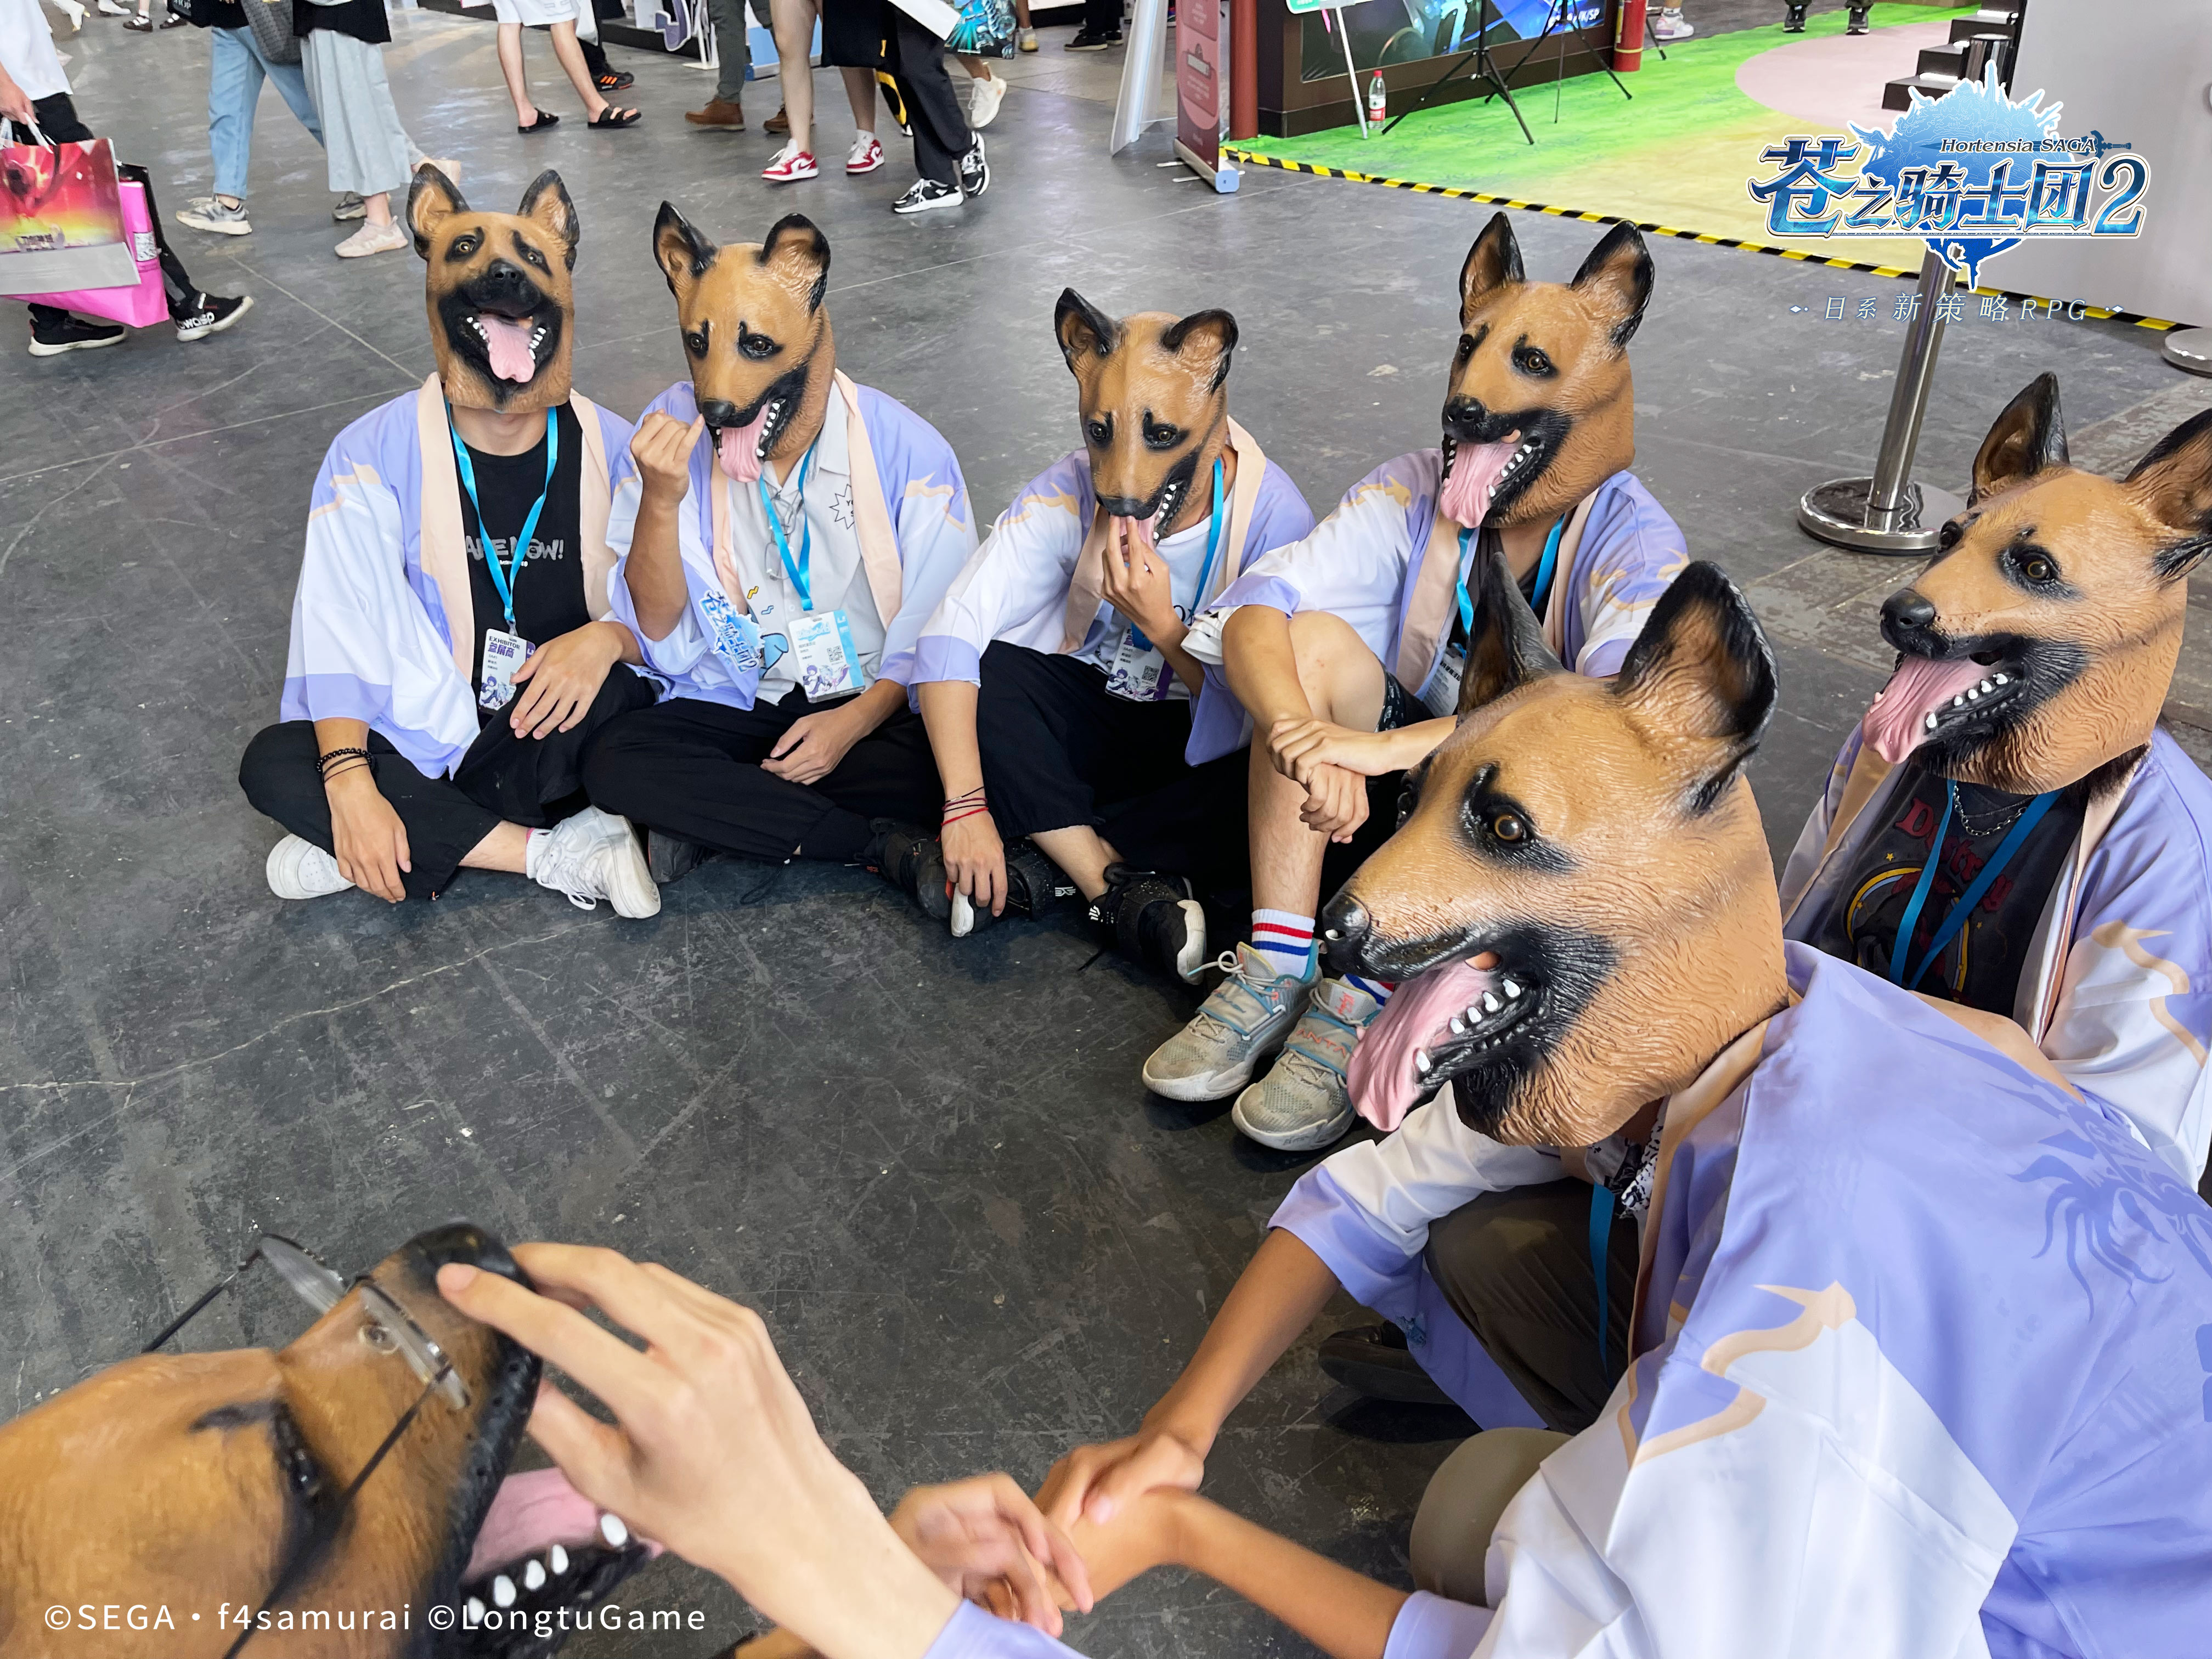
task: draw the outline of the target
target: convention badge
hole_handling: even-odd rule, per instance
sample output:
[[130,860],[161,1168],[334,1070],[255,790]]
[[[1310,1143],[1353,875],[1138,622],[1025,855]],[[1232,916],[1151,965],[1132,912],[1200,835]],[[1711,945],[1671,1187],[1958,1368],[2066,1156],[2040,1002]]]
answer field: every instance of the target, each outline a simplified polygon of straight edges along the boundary
[[1124,633],[1108,672],[1106,689],[1109,694],[1133,702],[1158,702],[1167,666],[1164,653],[1147,641],[1133,626]]
[[1451,718],[1456,714],[1465,668],[1465,650],[1463,646],[1455,643],[1448,646],[1437,667],[1419,700],[1431,714],[1438,718]]
[[844,610],[825,612],[804,612],[793,618],[788,630],[792,649],[799,659],[800,684],[811,702],[865,690],[865,684]]
[[712,648],[740,673],[759,672],[763,665],[758,645],[759,628],[752,617],[737,611],[720,592],[708,592],[700,599],[700,607],[713,630]]
[[493,710],[503,708],[515,696],[514,675],[531,653],[531,644],[518,635],[495,629],[485,633],[483,653],[483,668],[478,700],[481,707]]

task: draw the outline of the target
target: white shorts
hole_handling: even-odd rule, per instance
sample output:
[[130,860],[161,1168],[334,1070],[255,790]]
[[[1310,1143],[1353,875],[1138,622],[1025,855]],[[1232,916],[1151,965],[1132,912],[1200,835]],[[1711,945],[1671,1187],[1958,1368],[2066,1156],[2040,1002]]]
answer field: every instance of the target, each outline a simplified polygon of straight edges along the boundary
[[583,0],[491,0],[498,22],[537,26],[577,20],[583,15]]

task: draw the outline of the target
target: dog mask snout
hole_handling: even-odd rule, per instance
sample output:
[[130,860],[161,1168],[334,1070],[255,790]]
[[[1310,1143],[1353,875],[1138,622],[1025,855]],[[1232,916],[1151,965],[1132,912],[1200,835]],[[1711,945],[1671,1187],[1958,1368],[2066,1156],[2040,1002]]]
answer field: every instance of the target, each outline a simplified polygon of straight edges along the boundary
[[1340,890],[1326,904],[1321,915],[1322,945],[1331,968],[1340,974],[1364,972],[1367,966],[1364,951],[1371,932],[1371,920],[1366,909],[1349,891]]
[[1883,635],[1893,646],[1901,650],[1909,649],[1908,640],[1917,645],[1926,642],[1921,638],[1937,619],[1938,611],[1935,604],[1916,590],[1908,587],[1891,595],[1883,604],[1881,614]]

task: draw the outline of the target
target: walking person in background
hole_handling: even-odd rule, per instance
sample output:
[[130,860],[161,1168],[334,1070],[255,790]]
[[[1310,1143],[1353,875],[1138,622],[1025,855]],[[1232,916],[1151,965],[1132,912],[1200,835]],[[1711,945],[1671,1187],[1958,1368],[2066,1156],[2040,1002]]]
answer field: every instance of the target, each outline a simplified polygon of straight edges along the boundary
[[702,109],[686,112],[685,120],[691,125],[713,129],[743,131],[744,124],[741,105],[742,90],[751,70],[746,0],[707,0],[708,14],[714,31],[719,76],[714,95]]
[[[599,36],[599,21],[602,16],[619,17],[623,15],[618,0],[579,0],[578,43],[594,85],[603,94],[629,88],[635,82],[632,73],[613,69]],[[604,12],[599,9],[604,5],[613,9]]]
[[[983,139],[972,131],[943,63],[945,43],[890,0],[830,0],[834,7],[877,14],[886,67],[893,76],[913,138],[917,181],[893,204],[893,212],[903,216],[957,206],[988,189],[989,177]],[[989,113],[996,114],[996,100],[991,100]]]
[[1077,34],[1066,43],[1064,49],[1072,52],[1100,51],[1123,44],[1122,19],[1123,0],[1085,0],[1084,21]]
[[[209,137],[215,172],[214,194],[190,199],[174,217],[190,228],[213,234],[238,236],[252,233],[246,200],[254,123],[264,79],[270,81],[311,137],[323,146],[321,125],[301,64],[273,61],[254,35],[245,4],[270,5],[272,0],[191,0],[191,22],[210,32]],[[364,210],[358,194],[346,193],[332,213],[338,221],[362,218]],[[277,0],[289,19],[289,0]]]
[[[53,144],[88,142],[96,136],[77,116],[40,0],[0,0],[0,116],[27,139],[32,126]],[[163,236],[149,179],[143,167],[118,162],[117,173],[143,186],[170,314],[180,341],[192,342],[228,329],[252,307],[251,296],[214,296],[197,288]],[[58,307],[30,305],[31,356],[46,356],[118,343],[128,331],[120,324],[85,319]]]
[[944,44],[972,77],[966,116],[970,131],[980,131],[994,119],[1007,88],[1008,82],[992,70],[988,60],[992,58],[1011,58],[1015,54],[1018,29],[1026,30],[1025,21],[1018,25],[1016,8],[1007,0],[961,0],[959,23]]
[[640,110],[613,106],[599,94],[578,42],[578,18],[589,0],[493,0],[498,25],[497,52],[501,70],[514,106],[519,132],[536,134],[557,125],[559,117],[536,107],[528,85],[523,53],[523,29],[526,25],[549,27],[556,56],[584,105],[590,126],[610,131],[635,125],[641,118]]
[[136,14],[125,19],[124,26],[126,30],[143,33],[154,31],[157,27],[162,31],[183,26],[190,21],[188,15],[165,3],[162,14],[157,24],[150,15],[150,0],[140,0]]
[[[815,0],[770,0],[771,21],[777,50],[787,141],[761,175],[771,183],[793,183],[817,177],[819,168],[811,149],[813,121],[812,38],[817,15],[823,25],[823,65],[839,67],[854,120],[855,133],[844,165],[848,175],[870,173],[884,165],[884,155],[875,130],[875,65],[881,61],[882,33],[874,15],[874,0],[827,0],[818,14]],[[777,131],[774,118],[764,130]]]
[[[356,258],[408,248],[412,241],[393,216],[390,193],[405,189],[416,161],[425,159],[405,131],[392,98],[381,49],[392,39],[383,0],[305,0],[295,9],[294,21],[301,44],[304,78],[321,123],[331,191],[358,194],[365,223],[335,247],[338,258]],[[456,165],[441,159],[434,163],[452,178]]]

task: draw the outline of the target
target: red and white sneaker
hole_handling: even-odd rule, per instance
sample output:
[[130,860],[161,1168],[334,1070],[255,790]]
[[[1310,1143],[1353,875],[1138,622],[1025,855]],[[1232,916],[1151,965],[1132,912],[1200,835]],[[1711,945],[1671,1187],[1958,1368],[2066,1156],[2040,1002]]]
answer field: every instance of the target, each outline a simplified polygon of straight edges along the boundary
[[799,181],[817,178],[819,170],[815,158],[811,152],[799,149],[794,144],[787,143],[775,156],[761,175],[767,181],[778,184]]
[[884,151],[874,133],[863,131],[858,132],[845,162],[845,169],[849,175],[859,175],[871,173],[883,167],[885,161]]

